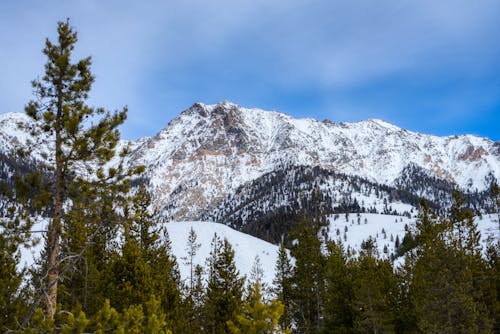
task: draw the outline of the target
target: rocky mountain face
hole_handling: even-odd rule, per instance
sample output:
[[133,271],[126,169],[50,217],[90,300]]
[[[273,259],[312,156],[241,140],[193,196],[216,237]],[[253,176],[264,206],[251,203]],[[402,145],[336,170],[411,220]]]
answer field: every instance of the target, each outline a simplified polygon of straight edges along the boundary
[[[214,105],[195,104],[183,112],[154,137],[143,140],[142,144],[137,146],[130,158],[130,164],[145,164],[157,207],[168,217],[175,220],[186,219],[197,219],[238,193],[241,187],[245,187],[269,173],[299,166],[319,167],[324,171],[359,177],[366,181],[410,192],[419,197],[426,196],[435,199],[457,187],[467,192],[481,192],[487,190],[493,178],[500,179],[500,159],[499,144],[487,139],[469,135],[445,137],[440,137],[411,132],[379,120],[370,120],[357,123],[334,123],[330,121],[321,122],[311,119],[296,119],[281,113],[245,108],[227,102]],[[207,216],[217,216],[216,212]]]
[[[500,143],[471,135],[440,137],[411,132],[379,120],[371,120],[355,123],[337,123],[307,119],[295,119],[282,113],[244,108],[228,102],[215,105],[195,104],[183,112],[155,136],[130,143],[133,150],[126,160],[131,165],[144,165],[156,207],[167,220],[192,220],[208,218],[218,221],[238,222],[242,225],[251,220],[250,212],[261,212],[263,216],[274,210],[294,209],[306,206],[312,190],[317,188],[330,201],[330,211],[356,204],[367,212],[374,208],[388,213],[390,203],[402,213],[411,209],[417,197],[424,196],[439,204],[445,205],[450,193],[457,187],[471,194],[470,206],[480,205],[493,178],[500,179]],[[23,146],[29,138],[29,132],[16,124],[27,120],[22,114],[2,114],[0,118],[0,152],[6,156],[13,149]],[[399,203],[406,203],[410,206],[398,207]]]

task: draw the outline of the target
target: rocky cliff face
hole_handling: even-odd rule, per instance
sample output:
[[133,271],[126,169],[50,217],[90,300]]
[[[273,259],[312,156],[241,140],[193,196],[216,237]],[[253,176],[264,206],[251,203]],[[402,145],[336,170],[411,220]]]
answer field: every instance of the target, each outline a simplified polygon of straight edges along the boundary
[[440,137],[411,132],[379,120],[370,120],[357,123],[334,123],[330,121],[321,122],[311,119],[295,119],[282,113],[244,108],[228,102],[215,105],[196,104],[182,113],[155,136],[146,140],[134,150],[129,163],[146,165],[151,187],[156,199],[156,205],[175,219],[196,219],[203,210],[216,205],[239,187],[258,178],[267,173],[292,166],[316,166],[339,173],[361,177],[369,181],[390,186],[397,186],[397,180],[406,177],[410,166],[431,178],[436,178],[456,185],[466,191],[485,190],[490,184],[493,177],[500,179],[500,156],[497,143],[487,139],[469,135],[445,137]]
[[[500,143],[471,135],[440,137],[411,132],[397,127],[381,120],[371,120],[355,123],[336,123],[329,121],[320,122],[312,119],[295,119],[282,113],[244,108],[228,102],[215,105],[195,104],[183,112],[155,136],[131,143],[133,149],[128,159],[129,164],[146,166],[146,176],[149,180],[156,206],[170,219],[198,219],[202,213],[226,200],[242,186],[247,185],[268,173],[297,166],[319,167],[324,170],[360,177],[370,182],[393,187],[400,187],[403,183],[406,190],[410,189],[415,177],[440,180],[449,185],[455,185],[465,191],[486,190],[493,178],[500,179]],[[14,149],[25,145],[29,138],[29,121],[22,114],[2,114],[0,118],[0,151],[5,154]],[[419,196],[429,191],[428,186],[421,186]],[[20,128],[16,125],[22,121],[28,125]]]

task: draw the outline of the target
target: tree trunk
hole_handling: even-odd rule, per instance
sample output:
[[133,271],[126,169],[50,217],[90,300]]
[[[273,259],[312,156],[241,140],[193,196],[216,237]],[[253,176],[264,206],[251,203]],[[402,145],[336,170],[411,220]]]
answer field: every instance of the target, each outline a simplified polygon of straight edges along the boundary
[[[48,264],[49,268],[48,275],[47,310],[47,314],[48,318],[53,319],[56,310],[57,302],[57,292],[60,268],[59,269],[60,238],[63,198],[62,194],[63,190],[63,181],[62,164],[56,162],[56,185],[55,190],[54,213],[53,219],[49,226],[49,245]],[[61,154],[56,153],[56,161],[61,160]],[[59,140],[56,138],[56,147]],[[57,148],[56,151],[60,151]]]
[[58,284],[60,272],[59,254],[60,252],[60,239],[63,205],[64,198],[63,194],[64,190],[63,156],[61,135],[62,111],[62,84],[58,85],[58,97],[55,133],[55,155],[56,159],[55,182],[54,215],[48,229],[48,248],[49,252],[48,257],[48,286],[47,296],[46,311],[48,319],[53,319],[56,311],[57,304]]

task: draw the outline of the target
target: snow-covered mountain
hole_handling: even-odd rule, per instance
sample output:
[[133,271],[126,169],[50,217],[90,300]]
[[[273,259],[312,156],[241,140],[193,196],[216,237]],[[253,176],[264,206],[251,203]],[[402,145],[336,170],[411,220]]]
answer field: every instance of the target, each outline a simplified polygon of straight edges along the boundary
[[[232,203],[242,203],[235,196],[249,191],[244,189],[276,172],[292,173],[296,178],[288,176],[293,185],[297,185],[296,179],[304,179],[293,168],[301,167],[320,168],[323,173],[348,176],[360,178],[364,182],[387,186],[384,197],[393,202],[394,190],[403,190],[417,197],[425,196],[433,200],[446,197],[454,186],[470,192],[487,190],[493,178],[500,179],[500,143],[470,135],[440,137],[407,131],[380,120],[371,120],[355,123],[338,123],[308,119],[296,119],[279,112],[244,108],[229,102],[223,102],[216,105],[195,104],[183,112],[155,136],[121,144],[131,144],[132,150],[127,162],[133,165],[144,165],[156,206],[170,220],[197,220],[208,217],[228,218],[213,211],[223,203],[227,206]],[[29,129],[32,123],[23,113],[0,114],[0,154],[6,156],[15,149],[22,148],[32,139]],[[349,186],[341,188],[331,177],[327,181],[314,178],[301,183],[321,183],[323,188],[338,195],[335,205],[339,206],[347,193],[360,192]],[[286,190],[280,199],[286,206],[299,198],[287,198]],[[253,198],[246,197],[247,203],[263,197],[265,193]],[[32,157],[43,160],[42,154]],[[395,200],[408,196],[399,194]]]
[[[278,227],[269,225],[297,209],[313,205],[315,196],[321,196],[321,210],[330,217],[326,232],[331,239],[341,238],[353,251],[359,250],[361,241],[371,237],[375,238],[381,254],[392,254],[395,250],[396,239],[402,240],[406,225],[413,225],[416,203],[421,195],[433,200],[450,201],[450,193],[456,187],[472,192],[469,202],[470,207],[484,208],[488,188],[493,178],[500,179],[500,143],[470,135],[439,137],[411,132],[379,120],[372,120],[356,123],[337,123],[307,119],[295,119],[282,113],[243,108],[232,103],[224,102],[216,105],[195,104],[183,112],[156,135],[133,142],[122,141],[121,146],[130,145],[132,152],[127,158],[128,165],[146,165],[145,177],[153,194],[154,204],[167,220],[183,221],[166,225],[172,238],[172,247],[179,261],[182,276],[186,280],[187,268],[182,262],[189,228],[195,229],[203,246],[196,260],[201,265],[206,258],[213,233],[229,239],[236,251],[236,261],[242,274],[248,275],[256,254],[260,257],[268,284],[272,279],[277,247],[212,221],[221,223],[268,240],[277,241],[267,235],[273,229],[282,235]],[[9,181],[15,170],[34,168],[35,160],[44,161],[43,151],[51,147],[39,147],[39,152],[26,162],[16,161],[10,154],[36,140],[29,131],[33,124],[23,113],[0,114],[0,179]],[[477,221],[483,237],[497,233],[495,215]],[[24,250],[23,258],[38,254],[36,249]],[[347,219],[338,212],[351,212]],[[206,222],[184,222],[202,219]]]
[[[401,188],[405,184],[412,183],[413,174],[444,181],[451,185],[456,185],[465,191],[486,190],[494,177],[500,179],[500,143],[470,135],[440,137],[407,131],[380,120],[371,120],[355,123],[336,123],[311,119],[296,119],[278,112],[244,108],[228,102],[223,102],[216,105],[195,104],[183,112],[155,136],[142,140],[130,157],[130,164],[145,164],[157,207],[173,220],[198,219],[203,211],[216,206],[242,186],[268,173],[294,166],[318,166],[323,169],[349,175],[358,176],[370,182]],[[426,195],[427,189],[420,189],[418,196]]]

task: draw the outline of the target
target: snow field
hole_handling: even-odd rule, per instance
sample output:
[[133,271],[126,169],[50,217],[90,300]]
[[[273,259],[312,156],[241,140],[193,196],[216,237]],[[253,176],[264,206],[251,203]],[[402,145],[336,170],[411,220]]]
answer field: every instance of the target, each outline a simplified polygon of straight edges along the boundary
[[[355,213],[350,213],[346,222],[346,214],[339,214],[336,220],[334,215],[329,217],[328,237],[332,240],[336,240],[340,239],[343,243],[346,249],[349,247],[357,252],[361,249],[361,243],[371,237],[376,240],[379,256],[386,257],[395,252],[395,243],[397,236],[402,243],[405,233],[405,225],[414,230],[416,218],[409,218],[402,216],[363,213],[359,214]],[[496,240],[500,239],[500,234],[497,214],[492,214],[479,217],[475,217],[475,221],[481,234],[481,241],[484,246],[489,236]],[[387,246],[387,253],[384,253],[384,246]],[[391,242],[391,235],[393,240]]]
[[209,257],[211,249],[211,242],[215,233],[223,240],[225,237],[230,242],[235,252],[235,262],[241,276],[245,275],[250,278],[250,273],[256,257],[259,256],[263,271],[264,271],[263,282],[270,286],[275,276],[275,266],[279,247],[270,243],[241,232],[232,229],[225,225],[211,222],[201,222],[169,222],[164,225],[167,229],[171,240],[173,253],[177,258],[178,263],[182,279],[186,281],[189,280],[190,272],[190,267],[187,262],[183,257],[187,257],[187,246],[188,236],[191,228],[193,228],[197,235],[197,242],[201,245],[194,259],[194,265],[206,266],[206,259]]

